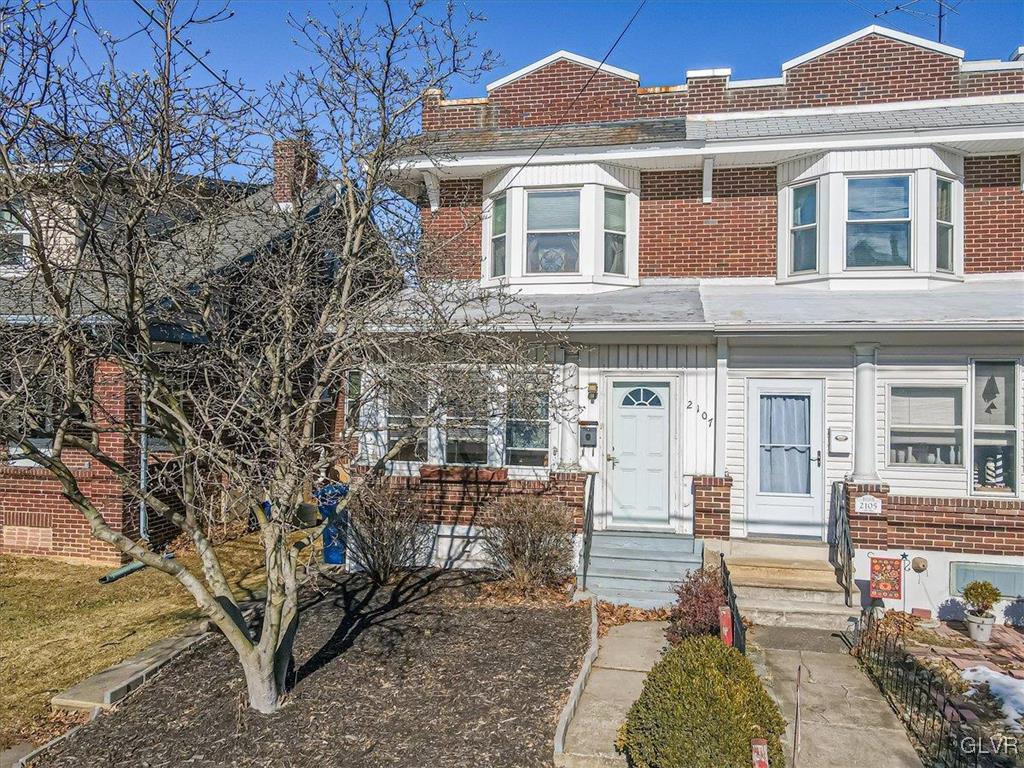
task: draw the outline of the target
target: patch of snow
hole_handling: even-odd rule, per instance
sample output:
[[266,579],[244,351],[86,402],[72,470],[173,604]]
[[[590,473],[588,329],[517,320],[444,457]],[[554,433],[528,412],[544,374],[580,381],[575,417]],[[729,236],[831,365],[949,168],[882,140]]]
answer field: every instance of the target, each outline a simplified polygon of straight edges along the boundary
[[[961,675],[965,681],[976,685],[984,683],[988,684],[991,694],[1002,701],[1002,711],[1005,716],[1004,722],[1013,730],[1019,731],[1024,730],[1024,725],[1019,721],[1024,720],[1024,681],[986,667],[975,666],[961,671]],[[969,695],[977,689],[973,685]]]

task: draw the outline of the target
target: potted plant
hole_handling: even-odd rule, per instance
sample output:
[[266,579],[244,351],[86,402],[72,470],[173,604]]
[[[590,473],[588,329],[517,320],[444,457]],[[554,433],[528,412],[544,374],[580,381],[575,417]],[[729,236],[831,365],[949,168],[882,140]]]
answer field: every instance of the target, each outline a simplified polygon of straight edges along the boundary
[[991,612],[992,607],[1001,597],[1000,593],[996,587],[987,581],[974,581],[967,584],[963,590],[963,596],[968,608],[966,615],[970,638],[975,641],[981,643],[989,642],[996,617]]

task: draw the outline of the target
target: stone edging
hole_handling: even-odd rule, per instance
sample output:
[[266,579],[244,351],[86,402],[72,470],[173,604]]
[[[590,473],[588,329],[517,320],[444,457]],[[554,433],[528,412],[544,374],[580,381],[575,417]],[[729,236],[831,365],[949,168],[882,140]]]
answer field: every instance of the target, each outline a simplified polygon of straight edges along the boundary
[[598,637],[597,597],[591,597],[591,626],[589,647],[584,657],[581,669],[570,691],[569,697],[560,715],[556,729],[554,741],[554,753],[556,757],[564,752],[565,739],[568,727],[575,713],[598,653],[599,644]]
[[[52,698],[51,706],[56,709],[88,712],[90,723],[104,710],[108,709],[149,680],[165,665],[186,650],[209,638],[212,634],[208,629],[205,620],[192,625],[191,631],[163,638],[143,651],[84,680]],[[78,725],[40,746],[13,763],[13,768],[27,768],[40,754],[76,733],[83,725]]]

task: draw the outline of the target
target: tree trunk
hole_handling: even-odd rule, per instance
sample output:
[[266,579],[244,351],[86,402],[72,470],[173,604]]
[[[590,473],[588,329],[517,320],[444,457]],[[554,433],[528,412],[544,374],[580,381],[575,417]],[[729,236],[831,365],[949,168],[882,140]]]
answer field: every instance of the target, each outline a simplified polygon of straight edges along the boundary
[[246,681],[250,707],[263,714],[269,714],[275,712],[282,706],[285,693],[283,682],[275,672],[274,654],[268,654],[269,658],[254,652],[249,658],[242,658],[242,666]]

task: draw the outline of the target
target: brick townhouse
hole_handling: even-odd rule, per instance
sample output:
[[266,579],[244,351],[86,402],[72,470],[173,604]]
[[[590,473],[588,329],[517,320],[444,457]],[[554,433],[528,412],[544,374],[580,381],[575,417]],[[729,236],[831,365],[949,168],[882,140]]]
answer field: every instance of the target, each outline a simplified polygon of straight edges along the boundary
[[[690,70],[681,85],[645,87],[634,72],[561,51],[490,82],[483,97],[453,100],[438,92],[425,93],[422,122],[433,152],[409,158],[403,173],[419,204],[427,242],[444,253],[447,278],[520,291],[543,311],[575,315],[565,332],[575,350],[551,358],[578,397],[578,410],[541,431],[498,425],[470,457],[452,463],[442,425],[433,431],[424,453],[390,468],[434,502],[443,537],[471,552],[483,501],[505,493],[558,492],[583,510],[592,488],[593,530],[587,587],[605,597],[640,604],[663,603],[682,570],[720,551],[751,577],[744,610],[765,617],[803,611],[822,626],[839,625],[870,601],[869,557],[901,558],[906,565],[900,595],[885,604],[948,613],[966,581],[987,577],[1010,599],[1024,595],[1024,515],[1021,444],[1024,404],[1024,47],[1002,60],[971,61],[953,47],[873,25],[784,62],[777,77],[737,81],[728,69]],[[772,578],[796,577],[821,595],[791,594],[816,606],[770,605]],[[401,424],[408,415],[383,403],[387,416],[363,443],[370,456],[388,441],[386,422]],[[847,530],[856,589],[844,590]],[[1020,604],[1003,603],[1007,617],[1020,617]]]

